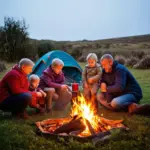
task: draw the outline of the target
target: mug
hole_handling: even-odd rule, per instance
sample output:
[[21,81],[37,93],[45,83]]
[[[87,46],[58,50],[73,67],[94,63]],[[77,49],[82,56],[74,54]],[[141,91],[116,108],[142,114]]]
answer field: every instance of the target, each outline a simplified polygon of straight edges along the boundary
[[72,83],[72,91],[74,92],[78,92],[79,90],[79,84],[77,83]]

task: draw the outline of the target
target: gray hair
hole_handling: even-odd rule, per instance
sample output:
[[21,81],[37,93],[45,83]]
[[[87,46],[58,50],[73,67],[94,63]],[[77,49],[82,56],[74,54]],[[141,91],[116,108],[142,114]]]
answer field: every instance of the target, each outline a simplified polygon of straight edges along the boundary
[[19,64],[19,68],[20,68],[24,65],[30,66],[34,66],[34,62],[31,60],[27,58],[24,58],[20,60]]
[[94,53],[89,53],[86,59],[88,61],[90,59],[94,59],[97,63],[98,60],[97,55]]
[[37,76],[39,75],[34,74],[30,75],[29,80],[29,81],[34,80],[39,80],[41,79]]
[[64,66],[64,62],[60,59],[58,58],[56,58],[52,60],[52,66],[55,67],[59,65],[62,66]]
[[113,61],[114,60],[112,56],[113,55],[108,54],[104,54],[101,58],[100,61],[104,60],[105,59],[109,59]]

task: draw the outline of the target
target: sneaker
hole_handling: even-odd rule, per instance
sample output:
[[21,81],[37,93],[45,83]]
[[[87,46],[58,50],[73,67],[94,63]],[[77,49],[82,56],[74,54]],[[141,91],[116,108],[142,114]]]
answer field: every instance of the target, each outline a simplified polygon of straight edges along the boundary
[[128,112],[129,114],[133,114],[139,106],[138,104],[134,103],[133,103],[129,105],[128,108]]

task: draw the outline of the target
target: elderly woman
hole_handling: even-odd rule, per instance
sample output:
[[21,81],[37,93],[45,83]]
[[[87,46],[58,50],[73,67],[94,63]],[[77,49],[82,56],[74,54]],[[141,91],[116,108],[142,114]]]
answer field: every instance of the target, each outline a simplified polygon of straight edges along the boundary
[[61,110],[65,108],[67,104],[71,101],[72,95],[72,93],[68,90],[68,86],[64,84],[65,79],[64,75],[62,71],[62,69],[64,65],[63,61],[57,58],[56,58],[52,60],[52,64],[45,70],[44,71],[40,79],[40,82],[39,87],[44,90],[47,94],[46,99],[46,108],[47,112],[51,112],[52,111],[52,100],[55,100],[54,106],[53,108],[59,110]]
[[30,59],[24,58],[20,60],[19,64],[14,66],[11,71],[8,72],[3,78],[0,82],[0,109],[4,111],[8,111],[12,112],[13,115],[26,119],[30,118],[29,117],[25,110],[29,103],[31,99],[31,94],[28,90],[29,86],[27,75],[31,73],[34,64]]

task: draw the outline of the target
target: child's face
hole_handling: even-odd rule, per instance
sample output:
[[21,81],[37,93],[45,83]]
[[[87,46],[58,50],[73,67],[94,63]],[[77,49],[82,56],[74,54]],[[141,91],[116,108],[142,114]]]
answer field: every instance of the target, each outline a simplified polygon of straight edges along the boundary
[[53,71],[57,74],[60,74],[62,71],[63,66],[59,65],[58,65],[54,67],[52,67]]
[[97,62],[93,59],[88,59],[88,66],[91,67],[95,67],[96,63]]
[[38,87],[40,80],[31,80],[30,83],[30,88],[32,89],[36,89]]

